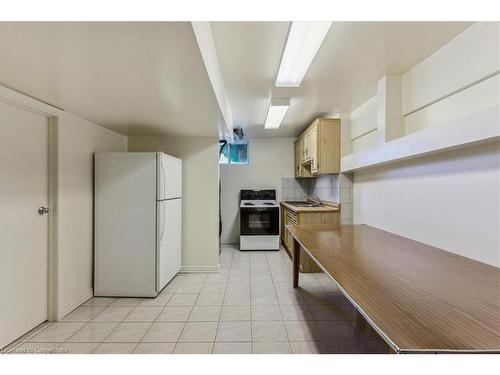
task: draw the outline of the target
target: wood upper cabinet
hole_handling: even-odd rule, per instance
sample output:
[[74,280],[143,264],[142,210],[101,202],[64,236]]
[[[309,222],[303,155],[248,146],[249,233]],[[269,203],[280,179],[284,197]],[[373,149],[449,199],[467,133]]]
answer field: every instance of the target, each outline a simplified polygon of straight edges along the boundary
[[295,157],[295,177],[312,177],[311,171],[304,167],[303,162],[305,158],[306,149],[305,151],[306,143],[306,139],[303,135],[295,141],[294,149]]
[[340,172],[340,119],[321,118],[315,120],[299,137],[295,143],[295,177],[312,177],[323,174]]
[[317,124],[313,124],[310,128],[309,133],[309,150],[310,166],[310,170],[312,174],[318,174],[319,169],[318,164],[318,134],[319,130]]
[[307,131],[305,131],[303,139],[303,147],[304,149],[302,162],[310,160],[310,133],[307,129]]
[[301,156],[300,141],[301,140],[297,139],[294,144],[294,157],[295,163],[294,161],[295,167],[295,177],[301,177]]

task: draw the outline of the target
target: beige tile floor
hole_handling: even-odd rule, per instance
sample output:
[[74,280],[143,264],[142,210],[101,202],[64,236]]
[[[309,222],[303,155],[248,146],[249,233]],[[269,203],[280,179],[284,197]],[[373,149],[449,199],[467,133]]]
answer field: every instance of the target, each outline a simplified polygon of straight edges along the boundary
[[285,250],[264,252],[240,252],[235,245],[223,245],[220,258],[221,272],[217,274],[186,274],[176,276],[157,298],[92,298],[65,317],[61,322],[45,323],[19,340],[8,348],[13,353],[213,353],[217,354],[232,353],[388,353],[388,347],[371,328],[364,324],[360,329],[355,309],[342,295],[333,282],[325,274],[301,274],[299,290],[291,287],[291,262]]

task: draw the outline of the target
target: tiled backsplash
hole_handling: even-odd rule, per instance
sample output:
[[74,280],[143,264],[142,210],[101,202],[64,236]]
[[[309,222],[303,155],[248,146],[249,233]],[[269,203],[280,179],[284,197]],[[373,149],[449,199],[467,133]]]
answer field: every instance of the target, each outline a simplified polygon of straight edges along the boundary
[[307,196],[316,196],[323,200],[333,202],[339,202],[338,177],[337,175],[322,175],[316,178],[305,179],[305,178],[300,179],[290,178],[282,178],[281,194],[282,200],[302,200]]
[[310,195],[309,192],[309,185],[310,183],[309,179],[281,178],[281,200],[303,200],[306,196]]
[[328,174],[330,175],[322,175],[316,178],[310,180],[310,184],[309,195],[316,196],[325,201],[334,202],[339,202],[338,176],[339,175]]
[[316,196],[323,200],[331,202],[339,202],[341,205],[341,224],[352,224],[353,211],[352,190],[353,186],[352,181],[352,175],[348,174],[330,174],[312,178],[303,178],[299,179],[293,178],[281,178],[281,200],[304,200],[306,196]]
[[341,224],[353,224],[353,177],[352,173],[350,174],[339,174],[339,183],[338,185],[340,190],[341,218]]

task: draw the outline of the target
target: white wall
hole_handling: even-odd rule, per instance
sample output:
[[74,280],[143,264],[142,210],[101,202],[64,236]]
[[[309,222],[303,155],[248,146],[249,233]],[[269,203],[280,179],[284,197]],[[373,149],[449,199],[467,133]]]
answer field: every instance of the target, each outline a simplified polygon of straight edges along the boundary
[[57,125],[58,131],[58,199],[57,203],[58,225],[59,273],[59,316],[62,317],[91,296],[93,285],[93,169],[93,156],[94,152],[117,151],[127,151],[127,138],[110,131],[93,123],[64,112],[58,119]]
[[227,243],[239,243],[239,194],[241,189],[275,189],[277,193],[277,201],[281,201],[281,177],[294,177],[294,138],[254,138],[249,140],[249,165],[221,165],[220,169],[222,190],[221,191],[221,207],[223,228],[220,242]]
[[[388,141],[399,138],[404,135],[404,123],[402,115],[402,105],[401,76],[387,75],[376,82],[376,94],[348,115],[351,144],[349,148],[352,152],[356,153],[375,148],[380,145]],[[346,141],[344,137],[342,149],[346,149],[345,144]]]
[[500,22],[477,22],[461,33],[437,51],[418,64],[402,76],[403,106],[403,111],[405,115],[457,91],[461,90],[499,70],[500,60],[500,48],[499,44],[500,38]]
[[182,272],[193,272],[214,271],[218,270],[218,163],[218,137],[187,138],[169,137],[129,137],[128,151],[162,151],[168,154],[181,158],[183,162],[182,256]]
[[403,112],[405,116],[405,125],[407,134],[438,126],[473,114],[482,112],[500,105],[500,22],[477,22],[403,75],[401,79]]
[[362,171],[356,171],[354,175],[354,222],[358,224],[363,223],[499,267],[500,261],[500,144],[495,143],[454,151],[398,163],[389,166],[373,168]]
[[[498,116],[482,116],[482,123],[476,117],[498,108],[498,87],[500,23],[487,23],[481,22],[473,25],[406,73],[401,77],[401,115],[405,116],[406,134],[366,156],[366,161],[384,155],[387,165],[354,170],[354,223],[365,223],[431,245],[496,266],[500,266],[500,186],[500,151],[498,142],[465,147],[466,142],[475,142],[480,129],[498,129]],[[463,149],[451,151],[433,150],[434,154],[405,161],[391,161],[386,155],[402,153],[414,148],[421,151],[441,142],[444,148],[453,146],[452,142],[458,137],[467,137],[462,143]],[[488,141],[492,141],[488,131],[484,132]]]
[[358,138],[363,135],[368,133],[368,132],[376,130],[377,126],[377,119],[376,115],[377,109],[377,95],[374,95],[369,99],[354,110],[351,113],[349,117],[350,123],[350,136],[351,140]]
[[351,152],[357,152],[362,151],[370,148],[377,144],[378,137],[377,134],[377,95],[375,95],[350,113],[348,117],[349,121],[349,127],[351,146]]
[[[401,76],[388,75],[373,83],[376,88],[377,106],[370,105],[370,100],[351,113],[342,116],[349,119],[349,124],[344,124],[343,131],[348,125],[352,141],[342,138],[342,149],[341,170],[348,171],[358,168],[427,153],[441,149],[460,146],[498,136],[498,117],[500,113],[500,22],[477,22],[468,28]],[[372,129],[376,117],[376,130],[365,134],[367,130]]]

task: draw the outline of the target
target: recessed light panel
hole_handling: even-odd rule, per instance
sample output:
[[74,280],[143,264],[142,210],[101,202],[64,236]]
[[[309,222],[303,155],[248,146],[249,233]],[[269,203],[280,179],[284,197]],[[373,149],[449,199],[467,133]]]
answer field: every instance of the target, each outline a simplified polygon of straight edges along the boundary
[[288,98],[284,99],[271,99],[266,118],[264,127],[267,129],[278,129],[289,107],[289,99]]
[[276,81],[276,87],[299,87],[307,71],[322,43],[333,22],[292,22],[286,44],[281,61],[279,70]]

